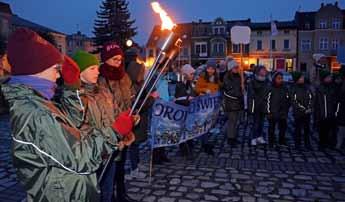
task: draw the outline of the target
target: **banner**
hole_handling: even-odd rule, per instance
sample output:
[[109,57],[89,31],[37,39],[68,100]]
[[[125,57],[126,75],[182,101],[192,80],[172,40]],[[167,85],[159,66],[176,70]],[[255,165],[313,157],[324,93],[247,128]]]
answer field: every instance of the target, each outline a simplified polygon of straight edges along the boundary
[[168,102],[161,100],[157,100],[152,107],[152,112],[150,126],[151,143],[153,148],[163,147],[177,145],[191,139],[193,139],[203,135],[209,132],[215,124],[217,120],[221,103],[221,98],[220,93],[216,93],[216,94],[200,96],[193,99],[188,107],[179,105],[172,102]]

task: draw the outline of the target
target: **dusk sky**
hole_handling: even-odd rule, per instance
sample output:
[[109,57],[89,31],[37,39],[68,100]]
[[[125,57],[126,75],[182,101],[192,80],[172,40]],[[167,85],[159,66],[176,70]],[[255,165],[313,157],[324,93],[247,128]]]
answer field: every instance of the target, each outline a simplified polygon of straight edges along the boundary
[[[301,11],[312,11],[318,9],[321,3],[334,3],[336,0],[161,0],[159,1],[172,17],[176,23],[195,21],[202,19],[206,21],[214,20],[217,17],[222,17],[227,20],[245,19],[250,18],[254,21],[268,21],[271,14],[275,20],[291,20],[299,7]],[[96,17],[96,13],[102,0],[1,0],[10,4],[14,13],[24,18],[67,34],[73,33],[77,31],[77,23],[79,26],[79,30],[87,35],[92,36],[93,24]],[[134,39],[140,44],[145,44],[154,24],[160,24],[158,16],[154,14],[150,7],[151,0],[129,0],[132,18],[136,19],[136,25],[138,28],[138,34]],[[339,0],[340,5],[344,10],[345,6],[345,0]]]

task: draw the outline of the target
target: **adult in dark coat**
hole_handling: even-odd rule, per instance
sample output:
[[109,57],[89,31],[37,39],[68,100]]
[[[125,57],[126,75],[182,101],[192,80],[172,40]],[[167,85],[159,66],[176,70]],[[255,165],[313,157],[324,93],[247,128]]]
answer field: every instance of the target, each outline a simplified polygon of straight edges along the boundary
[[228,128],[227,132],[228,140],[228,144],[236,145],[237,139],[237,124],[239,117],[240,111],[242,111],[244,106],[244,98],[243,93],[241,87],[241,77],[239,71],[239,67],[238,63],[234,60],[227,61],[227,67],[228,71],[224,77],[223,84],[223,92],[224,98],[225,110],[228,114]]

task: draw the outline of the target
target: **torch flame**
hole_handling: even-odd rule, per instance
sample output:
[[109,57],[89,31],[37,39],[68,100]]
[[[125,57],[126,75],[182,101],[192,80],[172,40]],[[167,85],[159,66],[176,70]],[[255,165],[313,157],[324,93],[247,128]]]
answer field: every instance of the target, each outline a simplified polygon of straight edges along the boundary
[[155,13],[159,14],[162,21],[162,25],[161,29],[163,30],[167,29],[168,30],[172,30],[175,25],[171,18],[168,15],[166,11],[162,8],[158,2],[153,2],[151,3],[152,9],[153,9]]

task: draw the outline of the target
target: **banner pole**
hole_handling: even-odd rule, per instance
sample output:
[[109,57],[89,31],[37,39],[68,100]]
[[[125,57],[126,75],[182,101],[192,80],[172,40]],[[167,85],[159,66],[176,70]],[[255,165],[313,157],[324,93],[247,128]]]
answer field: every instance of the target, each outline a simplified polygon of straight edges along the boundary
[[149,183],[151,186],[152,179],[152,175],[153,171],[152,173],[153,169],[153,147],[151,147],[150,161],[149,176]]

